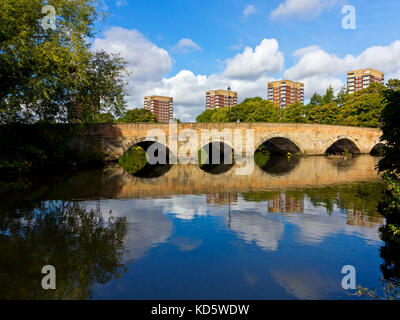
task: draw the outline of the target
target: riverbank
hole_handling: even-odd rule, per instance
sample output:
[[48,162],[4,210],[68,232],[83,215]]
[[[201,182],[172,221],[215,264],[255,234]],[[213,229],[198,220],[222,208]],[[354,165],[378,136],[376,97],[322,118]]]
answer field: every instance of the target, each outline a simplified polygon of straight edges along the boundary
[[77,153],[71,146],[73,140],[81,135],[84,131],[84,125],[75,125],[53,124],[45,122],[40,122],[36,124],[16,124],[0,126],[0,147],[2,151],[0,155],[0,174],[3,176],[12,176],[29,174],[40,175],[65,174],[65,172],[101,166],[105,164],[103,157],[95,150],[88,150],[84,153]]

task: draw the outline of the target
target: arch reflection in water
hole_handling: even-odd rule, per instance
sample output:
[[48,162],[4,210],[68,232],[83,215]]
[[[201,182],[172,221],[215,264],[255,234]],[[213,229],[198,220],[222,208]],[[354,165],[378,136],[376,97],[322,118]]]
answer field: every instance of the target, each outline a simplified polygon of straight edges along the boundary
[[221,142],[212,142],[202,147],[199,151],[198,155],[199,161],[199,165],[202,170],[211,174],[220,174],[225,173],[231,170],[234,165],[234,152],[232,148],[228,144]]
[[[143,141],[133,146],[125,152],[123,156],[119,160],[119,164],[129,173],[136,177],[143,178],[155,178],[160,177],[167,173],[171,169],[172,165],[168,162],[171,155],[170,150],[166,147],[157,142],[147,141]],[[161,159],[165,159],[161,165],[160,163],[154,164],[150,164],[148,161],[147,151],[148,151],[150,147],[156,147],[155,156]]]
[[[241,176],[236,175],[234,169],[218,175],[213,175],[200,169],[198,165],[184,165],[180,164],[174,165],[165,175],[151,179],[145,179],[133,176],[117,164],[111,164],[106,168],[92,173],[91,177],[82,177],[83,173],[79,173],[74,177],[70,178],[51,190],[55,193],[60,192],[64,195],[66,191],[71,198],[81,198],[83,193],[88,197],[125,199],[130,198],[151,197],[155,198],[186,194],[208,194],[212,192],[243,192],[278,189],[283,188],[298,188],[310,186],[331,186],[336,184],[360,181],[381,181],[380,177],[375,169],[380,158],[362,155],[348,160],[346,170],[338,170],[335,159],[328,159],[322,156],[308,157],[300,157],[298,162],[292,170],[280,175],[273,172],[265,172],[255,163],[253,172],[249,175]],[[52,194],[53,199],[58,199],[62,194]],[[93,180],[97,180],[97,187],[93,188]]]
[[289,157],[285,156],[281,156],[271,155],[265,152],[256,152],[254,156],[254,160],[257,165],[265,172],[269,173],[272,175],[284,175],[294,170],[301,160],[301,158],[296,156]]

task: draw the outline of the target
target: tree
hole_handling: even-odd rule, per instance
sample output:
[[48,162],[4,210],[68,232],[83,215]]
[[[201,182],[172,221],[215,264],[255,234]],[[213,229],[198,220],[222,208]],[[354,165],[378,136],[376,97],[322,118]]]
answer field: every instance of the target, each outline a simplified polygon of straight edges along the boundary
[[308,115],[305,107],[303,103],[299,102],[290,105],[285,108],[284,112],[283,121],[285,122],[306,123]]
[[142,123],[149,122],[154,123],[158,121],[155,115],[148,110],[143,108],[134,108],[136,109],[128,110],[125,114],[123,118],[118,119],[118,122],[137,123],[144,122]]
[[229,113],[231,111],[227,108],[219,108],[221,109],[217,109],[217,111],[213,113],[210,120],[212,121],[210,122],[229,122]]
[[254,98],[248,98],[236,106],[229,108],[228,107],[210,110],[206,110],[196,118],[196,122],[238,122],[236,121],[245,122],[278,122],[280,119],[280,111],[279,107],[270,101],[264,100],[258,96]]
[[372,83],[369,87],[358,91],[352,94],[346,96],[346,98],[341,108],[341,113],[338,119],[338,123],[345,125],[367,127],[379,127],[379,118],[382,111],[385,106],[385,101],[384,92],[386,89],[384,85],[377,83]]
[[110,55],[103,51],[98,51],[93,54],[85,71],[86,77],[76,89],[76,94],[69,101],[67,108],[69,113],[68,116],[70,122],[80,121],[89,122],[95,119],[100,112],[112,112],[118,116],[122,116],[127,104],[124,99],[125,93],[125,82],[124,78],[126,62],[117,55]]
[[388,89],[395,90],[399,91],[400,89],[400,79],[390,79],[387,84]]
[[102,53],[92,53],[89,49],[90,40],[93,36],[94,23],[100,14],[96,9],[96,0],[55,0],[50,3],[56,8],[57,19],[54,30],[50,28],[46,30],[42,27],[41,22],[45,15],[42,14],[43,0],[1,0],[0,6],[0,123],[6,123],[20,121],[29,122],[42,119],[50,121],[74,121],[90,119],[102,111],[111,111],[117,114],[123,110],[121,72],[123,66],[122,59]]
[[380,161],[379,166],[381,171],[387,170],[391,171],[398,170],[400,171],[400,90],[389,89],[384,93],[386,104],[385,108],[382,111],[380,119],[381,123],[381,129],[383,133],[381,140],[386,141],[386,146],[384,152],[384,158]]
[[400,275],[400,91],[398,85],[399,81],[389,83],[389,89],[384,92],[386,104],[381,115],[381,129],[383,133],[381,140],[387,142],[384,151],[384,156],[379,163],[379,169],[386,183],[386,188],[378,208],[380,213],[385,217],[386,224],[380,227],[381,237],[385,244],[381,249],[381,257],[385,260],[381,268],[385,279],[389,279],[393,278],[398,279]]
[[332,102],[334,102],[335,97],[334,92],[334,90],[332,86],[329,86],[326,91],[325,93],[322,97],[321,101],[321,105],[326,105]]
[[343,105],[346,99],[347,95],[347,90],[346,86],[343,86],[337,94],[335,99],[334,100],[334,101],[340,108]]
[[211,122],[211,118],[213,114],[218,110],[216,109],[208,109],[210,110],[206,110],[202,113],[196,117],[196,121],[202,123],[207,122]]
[[278,122],[280,118],[280,108],[276,105],[270,101],[261,99],[260,97],[245,99],[242,103],[231,109],[231,121],[236,122],[238,119],[242,122]]
[[253,112],[249,113],[247,117],[246,122],[278,122],[280,118],[280,111],[279,107],[268,101],[261,104],[263,105],[258,105],[254,108]]
[[247,98],[240,104],[244,105],[248,104],[252,102],[261,102],[264,100],[260,97],[254,97],[252,98]]
[[115,117],[110,113],[101,113],[95,118],[95,122],[100,123],[113,123],[115,121]]
[[340,110],[336,104],[332,102],[330,103],[325,105],[313,107],[310,111],[309,117],[309,121],[312,123],[316,123],[333,125],[337,123],[337,119],[340,112]]
[[310,103],[309,104],[313,106],[321,105],[322,103],[322,96],[320,94],[316,93],[314,93],[310,100]]

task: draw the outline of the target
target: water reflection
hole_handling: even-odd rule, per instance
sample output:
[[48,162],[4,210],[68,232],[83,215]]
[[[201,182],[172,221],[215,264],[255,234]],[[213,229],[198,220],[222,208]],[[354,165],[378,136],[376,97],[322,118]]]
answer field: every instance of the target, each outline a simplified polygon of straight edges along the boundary
[[272,175],[284,175],[294,170],[295,168],[301,161],[299,157],[275,156],[271,156],[261,153],[255,154],[255,160],[257,164],[263,171],[268,173]]
[[[88,210],[81,204],[66,202],[42,202],[30,210],[18,210],[3,212],[0,216],[0,298],[5,299],[88,299],[92,297],[92,289],[95,284],[104,284],[111,280],[120,278],[125,271],[125,267],[121,260],[124,254],[123,240],[126,233],[126,222],[124,217],[116,218],[109,216],[104,218],[99,208]],[[49,264],[55,266],[57,275],[57,289],[48,291],[42,289],[41,282],[43,276],[40,272],[43,266]]]
[[[265,172],[254,163],[254,169],[250,175],[240,176],[235,174],[235,167],[228,172],[217,175],[210,174],[200,169],[198,165],[174,165],[164,176],[146,179],[134,177],[117,164],[112,164],[102,170],[93,170],[79,173],[56,184],[42,196],[46,199],[75,199],[98,198],[120,199],[141,198],[146,197],[159,198],[175,195],[210,194],[214,192],[222,192],[234,194],[244,192],[260,192],[288,189],[324,187],[332,186],[332,192],[335,192],[334,185],[352,182],[380,182],[380,178],[375,169],[378,159],[370,156],[360,156],[348,162],[347,171],[340,170],[335,164],[335,160],[322,157],[313,157],[299,158],[298,163],[293,170],[282,175]],[[311,201],[325,201],[318,198],[318,193],[313,194],[310,190]],[[356,192],[353,196],[359,196]]]
[[[341,287],[341,266],[348,264],[356,265],[365,286],[374,287],[380,275],[379,249],[382,245],[378,230],[383,221],[376,208],[383,185],[374,168],[378,159],[368,156],[360,156],[338,165],[339,160],[322,157],[295,158],[295,165],[288,170],[279,165],[267,172],[255,164],[253,174],[246,176],[237,176],[234,169],[218,175],[209,174],[195,165],[175,165],[161,177],[137,178],[117,163],[100,170],[92,170],[49,182],[29,193],[16,193],[20,199],[13,199],[12,193],[2,199],[0,221],[0,296],[6,298],[63,298],[86,299],[92,298],[145,299],[297,299],[349,298]],[[43,259],[49,264],[55,265],[60,276],[55,296],[42,290],[40,284]]]
[[171,169],[172,165],[171,164],[167,164],[159,165],[161,164],[152,165],[148,163],[146,163],[146,165],[142,168],[134,173],[133,172],[133,176],[140,178],[156,178],[160,177],[164,175]]
[[147,160],[146,152],[149,148],[155,144],[162,152],[164,148],[162,148],[158,143],[154,143],[146,141],[141,143],[140,145],[136,145],[127,150],[119,160],[119,164],[129,173],[136,177],[143,178],[155,178],[160,177],[167,173],[172,166],[169,162],[169,150],[167,149],[164,150],[165,154],[156,155],[164,159],[165,164],[150,164]]
[[[147,252],[152,248],[166,242],[173,230],[173,223],[163,213],[163,207],[157,204],[149,205],[148,201],[138,201],[121,202],[116,205],[111,201],[101,201],[101,210],[104,214],[112,209],[114,217],[124,218],[127,232],[123,240],[125,251],[123,258],[123,262],[131,261],[135,261],[144,257]],[[94,208],[98,205],[98,201],[88,203],[89,208]]]

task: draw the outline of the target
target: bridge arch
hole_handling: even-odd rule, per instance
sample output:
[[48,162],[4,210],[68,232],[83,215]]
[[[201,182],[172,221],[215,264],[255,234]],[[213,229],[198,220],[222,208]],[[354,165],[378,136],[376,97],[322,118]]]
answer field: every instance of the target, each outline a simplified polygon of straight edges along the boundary
[[[172,168],[171,159],[172,153],[166,144],[161,143],[155,139],[154,140],[143,137],[124,142],[122,148],[122,153],[120,156],[118,161],[124,170],[136,177],[143,178],[149,178],[151,179],[160,177],[167,173]],[[156,145],[150,154],[146,154],[144,159],[142,153],[138,153],[130,154],[129,150],[136,146],[140,147],[147,153],[150,147],[154,146]],[[152,159],[154,160],[149,159],[149,155],[153,155],[157,158]]]
[[346,151],[346,150],[352,154],[362,154],[360,146],[350,137],[348,136],[341,136],[336,139],[329,142],[325,147],[325,154],[341,154]]
[[222,141],[212,141],[200,147],[198,155],[198,160],[200,169],[208,173],[213,174],[220,174],[225,173],[231,170],[235,163],[234,158],[235,152],[230,144]]
[[138,146],[142,147],[146,152],[149,147],[155,143],[159,144],[164,147],[167,153],[168,158],[171,159],[176,159],[176,155],[172,152],[168,146],[167,140],[165,143],[161,142],[156,139],[152,139],[147,137],[137,137],[139,138],[129,139],[129,140],[122,143],[120,155],[121,156],[127,151],[133,147]]
[[268,135],[259,137],[256,141],[254,151],[258,150],[262,145],[266,146],[269,152],[274,155],[287,155],[288,153],[295,154],[303,153],[302,147],[300,142],[295,138],[285,134],[270,134]]

